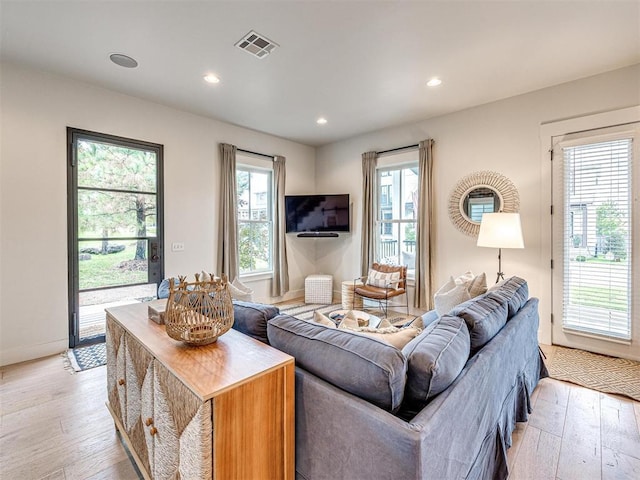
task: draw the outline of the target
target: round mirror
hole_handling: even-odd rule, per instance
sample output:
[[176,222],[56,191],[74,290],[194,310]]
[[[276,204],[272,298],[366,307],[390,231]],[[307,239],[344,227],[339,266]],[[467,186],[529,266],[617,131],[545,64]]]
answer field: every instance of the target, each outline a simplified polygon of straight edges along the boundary
[[479,225],[483,214],[498,212],[502,209],[502,197],[498,191],[490,186],[482,185],[476,187],[472,187],[461,196],[459,206],[461,213],[467,221],[475,223]]
[[499,173],[486,171],[472,173],[460,180],[450,195],[449,206],[449,216],[455,227],[463,233],[470,236],[478,236],[482,214],[502,211],[513,214],[519,210],[519,195],[513,183],[507,178]]

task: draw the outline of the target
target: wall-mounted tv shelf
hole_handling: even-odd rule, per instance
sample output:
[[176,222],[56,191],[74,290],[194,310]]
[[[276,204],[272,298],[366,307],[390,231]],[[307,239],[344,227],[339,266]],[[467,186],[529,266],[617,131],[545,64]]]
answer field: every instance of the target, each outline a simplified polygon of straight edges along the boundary
[[339,237],[338,233],[330,232],[302,232],[297,235],[297,237],[309,238],[330,237]]

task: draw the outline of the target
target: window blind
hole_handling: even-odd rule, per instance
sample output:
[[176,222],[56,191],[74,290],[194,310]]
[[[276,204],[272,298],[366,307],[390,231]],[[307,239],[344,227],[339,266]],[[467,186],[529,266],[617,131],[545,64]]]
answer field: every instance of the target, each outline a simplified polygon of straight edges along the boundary
[[564,201],[564,231],[563,328],[588,333],[627,340],[631,338],[631,299],[632,257],[631,198],[632,138],[563,147],[565,196]]

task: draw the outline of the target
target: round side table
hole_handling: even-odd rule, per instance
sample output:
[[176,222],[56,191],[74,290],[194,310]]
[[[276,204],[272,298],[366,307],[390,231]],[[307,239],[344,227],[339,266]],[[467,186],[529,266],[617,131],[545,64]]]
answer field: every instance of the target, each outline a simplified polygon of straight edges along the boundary
[[[341,295],[342,299],[342,305],[343,309],[349,310],[354,309],[362,309],[363,305],[363,301],[362,297],[358,296],[354,299],[354,281],[352,280],[342,281]],[[362,285],[362,282],[356,281],[355,285]]]

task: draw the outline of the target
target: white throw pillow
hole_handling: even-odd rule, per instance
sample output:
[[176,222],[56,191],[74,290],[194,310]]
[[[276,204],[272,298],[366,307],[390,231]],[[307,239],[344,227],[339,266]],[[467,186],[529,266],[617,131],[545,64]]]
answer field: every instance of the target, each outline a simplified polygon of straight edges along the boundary
[[359,325],[358,320],[354,313],[350,310],[345,314],[340,323],[338,329],[358,329]]
[[381,320],[379,328],[367,327],[359,327],[358,320],[351,310],[344,316],[338,328],[343,330],[347,330],[355,332],[380,340],[401,350],[404,346],[421,332],[421,330],[412,326],[404,328],[399,328],[391,325],[389,321],[385,319]]
[[236,277],[233,282],[228,284],[231,295],[233,299],[242,301],[251,302],[253,301],[253,290],[245,285]]
[[315,323],[326,326],[333,329],[337,328],[335,323],[330,319],[321,313],[317,311],[314,311],[314,316],[312,322]]
[[463,285],[467,286],[474,279],[474,275],[472,271],[468,271],[454,279],[455,283],[458,285]]
[[435,293],[434,298],[435,308],[439,316],[445,315],[447,313],[453,308],[459,304],[470,299],[471,297],[467,288],[464,284],[460,285],[456,284],[454,278],[450,277],[449,281],[444,285]]
[[376,270],[370,269],[368,275],[367,284],[378,287],[382,288],[386,288],[397,289],[400,278],[400,272],[381,272]]
[[468,290],[471,297],[472,298],[483,294],[487,291],[487,287],[486,274],[482,272],[482,274],[475,276],[468,285]]

